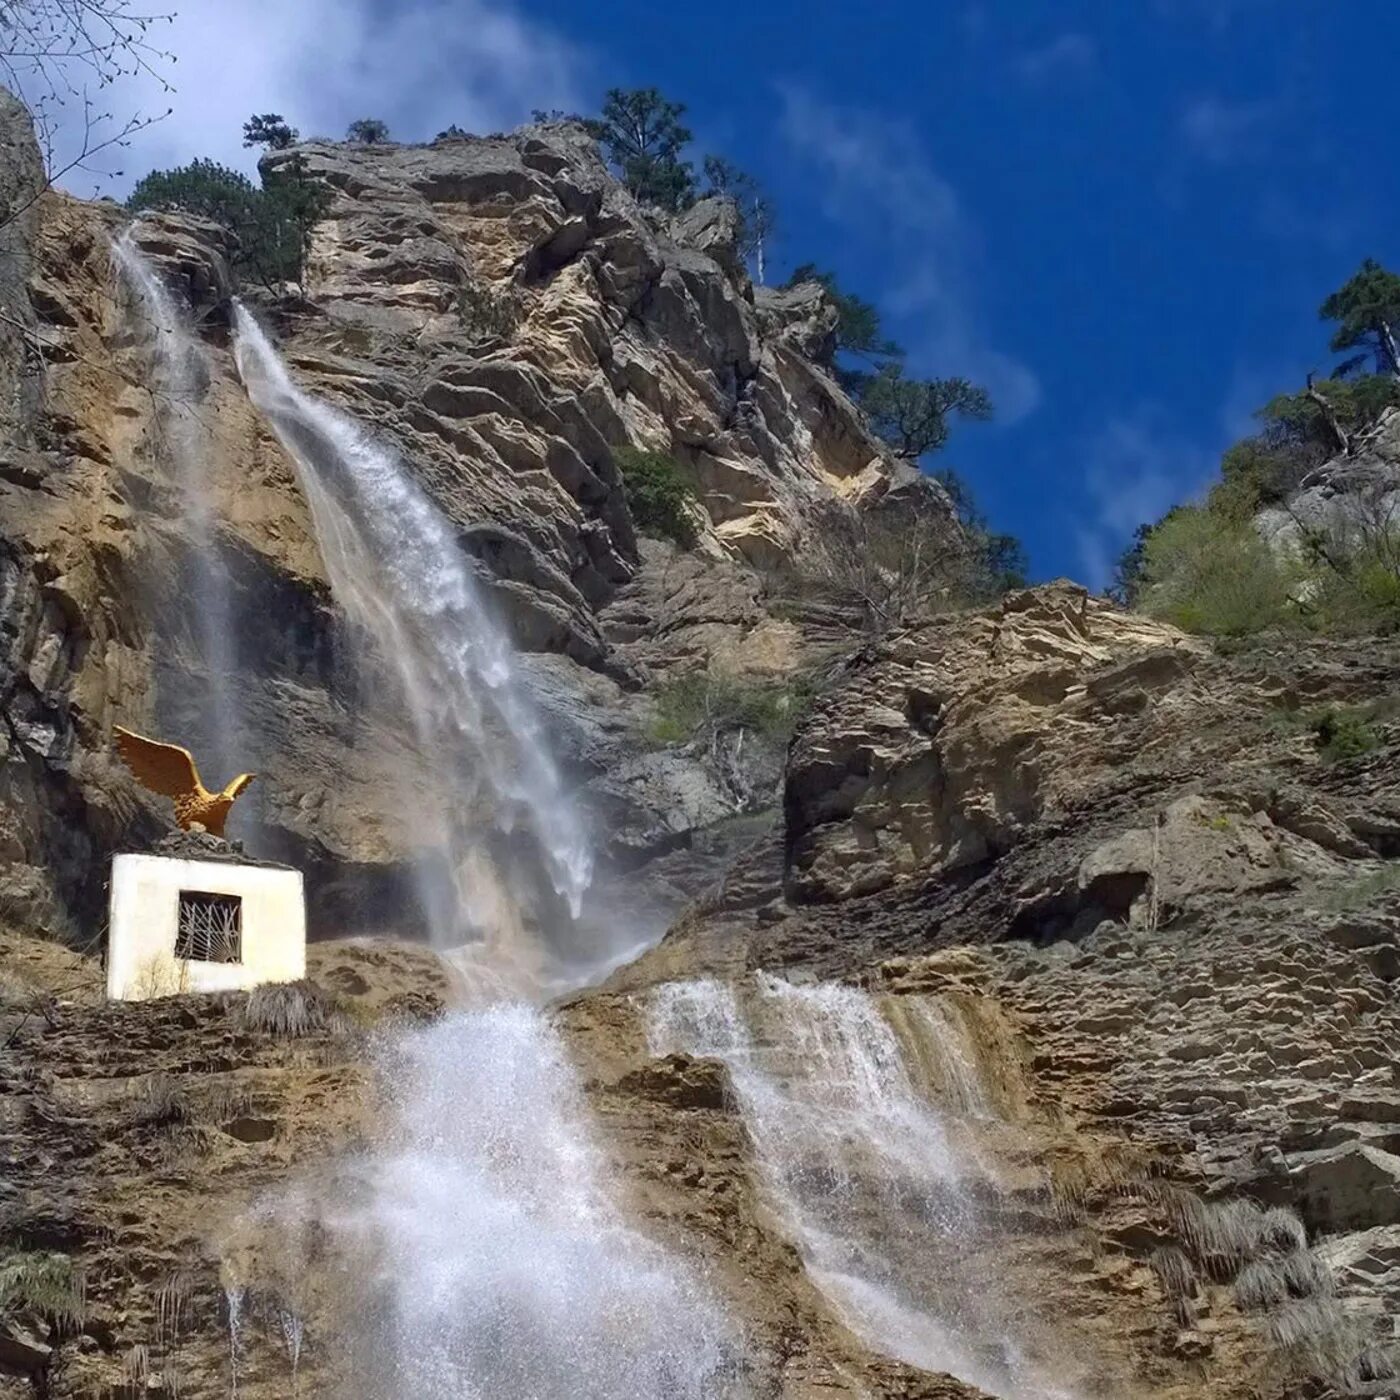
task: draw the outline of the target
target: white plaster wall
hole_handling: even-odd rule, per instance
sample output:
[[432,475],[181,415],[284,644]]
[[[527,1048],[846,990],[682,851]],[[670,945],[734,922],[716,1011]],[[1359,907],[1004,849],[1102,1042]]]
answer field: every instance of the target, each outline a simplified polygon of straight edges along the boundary
[[[247,989],[267,983],[294,981],[304,976],[306,933],[303,883],[300,871],[148,855],[125,854],[114,857],[111,876],[107,980],[108,997],[133,1001],[178,993]],[[182,889],[241,896],[242,902],[241,963],[199,962],[175,958],[179,894]]]

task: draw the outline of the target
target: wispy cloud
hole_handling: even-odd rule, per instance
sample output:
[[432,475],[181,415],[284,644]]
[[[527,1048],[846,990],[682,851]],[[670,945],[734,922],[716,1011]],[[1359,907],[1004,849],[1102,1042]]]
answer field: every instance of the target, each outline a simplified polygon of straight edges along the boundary
[[1180,134],[1191,151],[1208,162],[1218,165],[1234,164],[1260,154],[1266,149],[1268,132],[1275,115],[1274,104],[1266,102],[1233,101],[1220,96],[1207,94],[1194,97],[1182,108],[1179,120]]
[[122,193],[140,173],[205,155],[250,170],[256,155],[241,148],[241,124],[253,112],[279,111],[306,134],[341,135],[351,119],[377,116],[406,139],[426,140],[453,123],[477,132],[507,128],[527,119],[531,108],[577,108],[589,58],[556,30],[528,18],[509,0],[420,0],[391,6],[363,0],[180,0],[174,22],[159,29],[155,39],[177,57],[169,72],[177,91],[167,95],[149,78],[116,89],[111,100],[119,111],[175,109],[171,116],[140,134],[119,159],[126,178],[105,183],[112,192]]
[[1105,588],[1111,581],[1116,560],[1129,543],[1138,525],[1158,519],[1172,506],[1201,494],[1213,478],[1218,462],[1218,450],[1172,435],[1163,429],[1157,413],[1147,407],[1133,414],[1111,419],[1087,442],[1084,453],[1084,492],[1089,510],[1075,528],[1084,580],[1093,588]]
[[1263,11],[1275,0],[1155,0],[1155,9],[1166,18],[1196,24],[1204,23],[1217,32],[1225,30],[1237,19],[1251,11]]
[[1014,71],[1025,81],[1035,84],[1061,81],[1082,77],[1095,69],[1098,59],[1098,49],[1094,40],[1088,35],[1078,32],[1067,32],[1038,47],[1029,49],[1016,56],[1013,61]]
[[920,337],[908,345],[916,368],[928,373],[961,374],[984,383],[993,396],[999,421],[1016,422],[1034,410],[1041,396],[1039,380],[1029,367],[991,345],[978,329],[970,293],[974,278],[976,229],[954,187],[932,167],[918,135],[906,124],[857,109],[840,108],[796,85],[782,86],[781,134],[793,151],[820,172],[823,209],[827,216],[873,249],[883,250],[877,264],[886,270],[877,300],[889,316],[920,321]]

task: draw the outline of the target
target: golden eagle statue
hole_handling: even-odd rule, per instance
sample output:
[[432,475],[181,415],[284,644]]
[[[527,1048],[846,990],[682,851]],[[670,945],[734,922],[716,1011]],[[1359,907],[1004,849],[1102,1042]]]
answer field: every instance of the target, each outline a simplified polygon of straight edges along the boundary
[[177,822],[182,829],[191,830],[197,825],[214,836],[222,837],[228,812],[236,799],[255,778],[256,774],[244,773],[234,779],[219,793],[210,792],[201,782],[192,754],[186,749],[177,745],[156,741],[118,726],[113,729],[117,748],[132,773],[148,789],[173,800]]

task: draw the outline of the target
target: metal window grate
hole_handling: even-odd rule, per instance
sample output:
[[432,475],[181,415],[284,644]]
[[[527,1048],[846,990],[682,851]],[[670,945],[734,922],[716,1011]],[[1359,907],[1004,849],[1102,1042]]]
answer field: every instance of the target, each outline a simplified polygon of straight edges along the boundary
[[182,890],[179,894],[177,935],[174,955],[181,959],[219,963],[236,963],[241,961],[241,896]]

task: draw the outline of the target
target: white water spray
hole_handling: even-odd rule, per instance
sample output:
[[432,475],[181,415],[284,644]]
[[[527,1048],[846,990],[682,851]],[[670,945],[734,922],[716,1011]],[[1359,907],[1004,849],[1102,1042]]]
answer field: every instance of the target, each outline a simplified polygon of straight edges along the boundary
[[517,677],[511,644],[493,618],[485,593],[445,517],[417,485],[399,456],[346,415],[297,388],[277,353],[246,308],[236,306],[237,364],[249,393],[297,465],[335,595],[398,673],[422,749],[456,804],[440,834],[452,868],[448,895],[425,899],[440,947],[452,947],[471,934],[509,945],[529,880],[500,879],[500,863],[482,836],[483,814],[500,834],[522,828],[532,836],[550,882],[576,921],[592,872],[591,852],[576,811],[564,792],[535,709]]
[[182,600],[208,684],[191,708],[191,716],[201,719],[203,732],[192,737],[208,767],[208,779],[232,777],[232,764],[242,756],[240,720],[232,689],[236,673],[229,582],[217,548],[217,531],[209,464],[214,454],[213,439],[200,409],[210,378],[210,368],[203,348],[191,329],[188,312],[181,309],[154,267],[144,258],[129,228],[113,244],[113,259],[134,294],[142,328],[152,347],[153,398],[188,543]]
[[722,1317],[697,1275],[626,1226],[611,1193],[606,1166],[590,1139],[582,1090],[557,1035],[538,1012],[520,1005],[455,1015],[398,1043],[384,1068],[397,1108],[388,1141],[370,1165],[370,1205],[341,1218],[338,1227],[375,1245],[390,1293],[384,1315],[366,1319],[372,1393],[404,1400],[587,1396],[592,1400],[697,1400],[722,1394],[735,1351]]
[[289,1359],[293,1400],[299,1395],[299,1369],[304,1337],[304,1321],[296,1312],[286,1308],[278,1310],[278,1320]]
[[[651,1049],[719,1058],[726,1064],[757,1151],[765,1183],[804,1256],[809,1274],[849,1325],[873,1347],[923,1369],[948,1373],[1008,1400],[1070,1400],[1070,1393],[1025,1358],[1015,1322],[993,1274],[996,1250],[970,1190],[981,1172],[975,1154],[961,1145],[957,1111],[928,1102],[910,1078],[899,1041],[873,999],[857,989],[830,984],[801,988],[760,973],[742,1008],[734,989],[713,980],[670,984],[653,995]],[[976,1063],[954,1020],[936,1013],[922,1023],[932,1049],[957,1066],[944,1080],[956,1084]],[[963,1085],[958,1110],[977,1112],[988,1102],[983,1091]]]
[[242,1334],[242,1318],[245,1289],[241,1284],[228,1283],[225,1288],[230,1344],[230,1400],[237,1400],[239,1393],[239,1380],[243,1341]]

